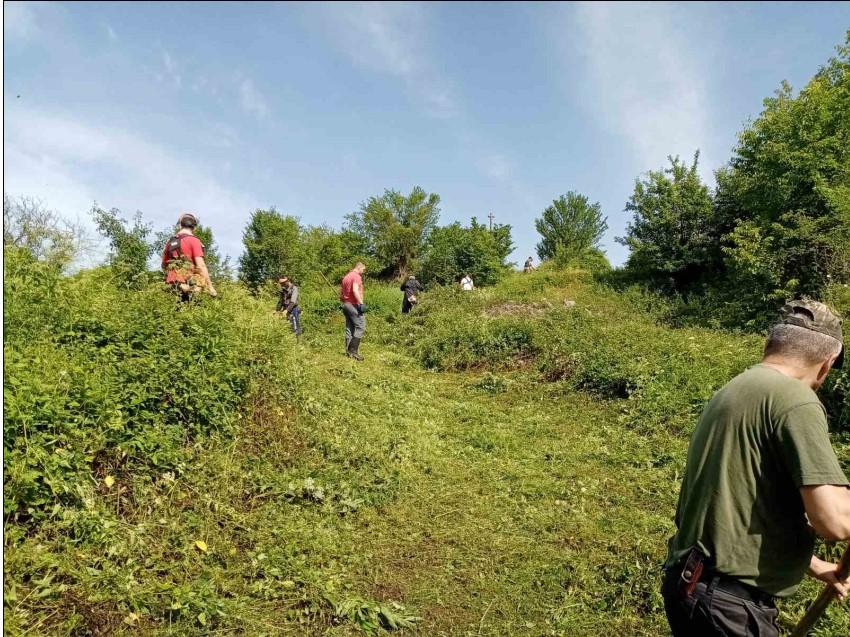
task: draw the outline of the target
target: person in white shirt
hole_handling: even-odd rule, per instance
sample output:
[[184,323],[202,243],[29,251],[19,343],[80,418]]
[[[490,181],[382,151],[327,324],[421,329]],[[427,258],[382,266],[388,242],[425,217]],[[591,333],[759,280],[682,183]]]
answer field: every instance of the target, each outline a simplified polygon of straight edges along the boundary
[[474,283],[472,277],[467,273],[464,277],[460,282],[461,288],[464,290],[474,290]]

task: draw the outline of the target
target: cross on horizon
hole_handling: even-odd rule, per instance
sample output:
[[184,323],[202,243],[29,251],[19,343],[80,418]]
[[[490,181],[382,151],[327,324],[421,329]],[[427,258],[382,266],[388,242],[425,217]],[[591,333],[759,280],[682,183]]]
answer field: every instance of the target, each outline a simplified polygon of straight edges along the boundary
[[493,229],[493,222],[494,216],[492,212],[491,211],[488,215],[490,226],[490,231],[494,230]]

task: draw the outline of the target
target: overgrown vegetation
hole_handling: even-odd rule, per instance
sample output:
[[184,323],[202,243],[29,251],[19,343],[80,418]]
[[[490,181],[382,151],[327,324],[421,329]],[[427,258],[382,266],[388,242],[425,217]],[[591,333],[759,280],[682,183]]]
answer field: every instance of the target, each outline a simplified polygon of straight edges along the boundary
[[[67,276],[79,235],[37,201],[4,199],[4,550],[4,629],[7,634],[346,635],[404,631],[426,635],[658,635],[666,630],[658,586],[690,431],[705,401],[726,381],[759,359],[762,337],[757,331],[785,295],[813,293],[850,312],[847,112],[850,41],[796,98],[786,86],[747,129],[714,194],[700,180],[696,166],[671,157],[671,166],[638,180],[628,208],[635,216],[625,241],[632,250],[627,270],[612,272],[596,246],[606,223],[598,206],[574,192],[554,201],[541,220],[543,267],[531,274],[508,274],[511,226],[437,226],[439,197],[416,188],[408,197],[392,190],[366,200],[344,230],[302,226],[296,217],[257,209],[245,231],[239,283],[224,282],[219,297],[180,305],[147,266],[162,242],[139,214],[128,222],[116,210],[92,212],[110,246],[109,265]],[[419,268],[431,286],[411,315],[400,315],[401,293],[395,285],[366,281],[369,322],[362,365],[342,357],[342,322],[335,283],[355,259],[365,259],[377,276],[386,280]],[[850,370],[833,373],[822,391],[840,460],[850,470]],[[306,338],[297,345],[286,322],[275,316],[269,279],[283,273],[301,280]],[[791,627],[819,587],[811,581],[780,609],[783,627]],[[836,637],[850,633],[848,611],[834,605],[817,634]],[[468,293],[448,284],[467,271],[486,287]],[[209,229],[199,229],[212,257],[216,254]],[[835,558],[838,547],[821,545],[818,552]]]
[[[758,357],[761,340],[698,329],[672,330],[659,321],[665,310],[659,299],[634,289],[624,293],[599,287],[588,272],[549,269],[510,277],[493,287],[464,295],[450,288],[429,292],[411,316],[400,316],[401,291],[367,280],[370,319],[363,366],[342,357],[342,321],[332,288],[304,288],[306,342],[297,347],[286,323],[271,314],[272,298],[250,295],[236,284],[221,286],[220,296],[180,310],[158,283],[135,291],[115,283],[110,267],[63,278],[46,263],[6,250],[6,452],[5,595],[7,634],[169,634],[348,635],[399,630],[422,635],[534,635],[661,634],[665,628],[658,582],[692,418],[712,390]],[[783,606],[782,623],[789,627],[818,588],[810,581],[801,596]],[[822,635],[845,635],[850,623],[845,611],[836,606],[821,626]],[[833,393],[832,419],[842,418],[848,400]],[[844,433],[834,441],[847,468],[850,442]]]
[[711,194],[696,172],[696,158],[690,169],[675,158],[667,170],[649,172],[647,179],[639,179],[627,207],[635,216],[623,242],[632,249],[626,271],[633,279],[680,294],[679,320],[694,323],[714,322],[727,327],[764,328],[776,305],[790,297],[804,295],[820,298],[835,295],[833,287],[850,282],[850,123],[850,30],[844,44],[796,96],[787,82],[764,103],[764,111],[739,134],[738,144],[728,165],[716,173],[717,189]]

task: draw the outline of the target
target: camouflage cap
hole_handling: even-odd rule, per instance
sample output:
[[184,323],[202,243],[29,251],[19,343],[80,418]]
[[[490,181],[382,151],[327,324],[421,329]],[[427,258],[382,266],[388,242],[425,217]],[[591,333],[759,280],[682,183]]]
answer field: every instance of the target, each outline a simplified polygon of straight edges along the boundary
[[834,338],[842,344],[841,351],[832,368],[841,368],[843,363],[844,355],[842,323],[842,319],[827,306],[820,302],[808,299],[801,299],[788,302],[780,310],[780,323],[792,325],[811,330]]

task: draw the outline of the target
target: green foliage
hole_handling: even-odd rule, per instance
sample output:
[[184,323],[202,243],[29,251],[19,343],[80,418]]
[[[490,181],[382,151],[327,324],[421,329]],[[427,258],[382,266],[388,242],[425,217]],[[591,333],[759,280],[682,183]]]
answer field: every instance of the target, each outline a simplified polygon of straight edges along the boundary
[[491,231],[483,224],[478,223],[474,217],[469,227],[465,228],[457,222],[447,226],[434,228],[429,237],[422,262],[420,279],[425,283],[434,283],[445,285],[456,283],[467,273],[471,274],[477,285],[491,285],[498,281],[506,272],[508,268],[505,262],[513,247],[509,225],[498,225]]
[[591,271],[597,273],[602,273],[610,271],[612,267],[606,255],[602,250],[595,248],[591,248],[578,255],[567,260],[562,267]]
[[306,261],[299,222],[295,217],[283,215],[272,208],[268,210],[255,210],[243,233],[244,252],[239,259],[239,279],[256,291],[264,282],[285,274],[299,281],[308,273],[308,265]]
[[[222,285],[219,296],[177,311],[173,299],[154,286],[135,291],[103,286],[111,273],[105,268],[67,278],[23,249],[5,249],[7,419],[6,497],[32,498],[33,505],[5,516],[4,629],[8,634],[207,635],[228,633],[330,635],[371,633],[587,636],[605,634],[656,636],[665,630],[658,569],[669,536],[692,417],[711,390],[759,355],[760,339],[702,329],[677,330],[662,326],[668,301],[633,288],[618,293],[595,284],[590,272],[549,267],[469,294],[448,287],[426,292],[413,315],[401,316],[398,286],[367,280],[368,324],[362,364],[342,356],[342,319],[334,288],[304,286],[304,318],[311,323],[304,343],[296,345],[286,322],[271,314],[272,297],[248,295],[239,285]],[[820,587],[809,580],[799,597],[782,603],[781,627],[792,626]],[[825,636],[847,635],[848,617],[837,605],[818,627]],[[830,288],[830,301],[846,308],[846,287]],[[843,463],[850,457],[846,436],[834,438]],[[417,364],[436,348],[430,371]]]
[[29,197],[20,197],[14,200],[4,192],[3,203],[3,246],[27,249],[36,259],[45,261],[62,269],[70,264],[80,251],[83,234],[82,228],[74,226],[55,212],[48,209],[41,202]]
[[850,282],[850,140],[847,118],[850,110],[850,30],[844,45],[796,96],[785,82],[773,97],[765,100],[763,112],[739,134],[738,144],[728,165],[717,172],[717,189],[713,198],[696,174],[696,161],[689,169],[675,159],[667,171],[651,171],[647,179],[639,180],[626,209],[635,212],[626,237],[618,240],[631,248],[625,278],[678,294],[672,318],[676,324],[705,324],[752,330],[764,329],[773,320],[777,304],[793,296],[823,297],[832,284]]
[[4,498],[7,516],[39,520],[56,514],[56,506],[83,507],[92,487],[92,478],[106,471],[180,471],[184,456],[183,445],[202,436],[230,432],[246,393],[262,368],[269,364],[270,345],[252,340],[257,334],[245,334],[238,308],[244,293],[235,288],[228,290],[231,303],[209,303],[176,311],[174,298],[155,285],[130,293],[110,285],[111,271],[103,268],[68,278],[60,277],[56,270],[18,254],[10,257],[3,284],[8,316],[5,326],[5,479]]
[[304,247],[305,257],[309,267],[308,278],[317,284],[323,284],[320,277],[315,275],[320,273],[334,284],[338,283],[357,261],[363,261],[369,270],[379,269],[377,263],[369,254],[367,244],[362,237],[350,231],[336,231],[326,226],[310,226],[302,230],[301,241]]
[[405,628],[414,628],[416,623],[422,619],[406,613],[404,607],[396,603],[388,604],[374,603],[355,598],[349,598],[335,605],[334,612],[338,618],[349,620],[359,627],[365,634],[371,635],[382,629],[388,631],[393,631]]
[[591,204],[587,196],[571,191],[553,201],[552,205],[545,209],[541,217],[535,220],[535,227],[542,238],[536,247],[540,260],[555,259],[560,265],[564,265],[572,259],[579,258],[590,249],[597,249],[602,236],[608,227],[607,218],[602,216],[600,203]]
[[[639,294],[633,300],[601,287],[581,286],[575,291],[579,293],[566,304],[547,293],[545,284],[537,294],[525,295],[518,286],[533,291],[536,279],[545,283],[549,274],[545,269],[495,287],[493,296],[474,299],[453,293],[450,298],[430,299],[422,320],[422,334],[417,336],[417,350],[424,365],[439,369],[466,369],[484,367],[527,367],[531,364],[544,378],[570,388],[592,392],[609,399],[628,399],[629,426],[651,429],[675,427],[683,431],[692,424],[706,399],[732,376],[757,361],[762,339],[755,337],[740,337],[731,345],[727,334],[705,330],[675,331],[652,323],[663,306]],[[535,301],[516,302],[525,297]],[[436,302],[444,309],[432,309]]]
[[633,219],[627,228],[627,236],[616,240],[631,248],[627,268],[640,278],[671,290],[687,290],[703,277],[707,269],[717,263],[717,238],[713,223],[713,202],[707,187],[701,180],[697,170],[699,152],[689,167],[677,158],[669,157],[670,168],[648,172],[647,178],[636,180],[634,192],[626,205],[626,210],[634,213]]
[[348,224],[347,230],[360,237],[368,248],[368,252],[377,261],[380,275],[402,278],[414,269],[428,237],[438,222],[440,197],[435,193],[427,193],[416,185],[408,196],[393,190],[385,190],[384,195],[371,197],[362,203],[359,210],[347,216]]
[[850,281],[850,129],[847,119],[850,108],[850,35],[849,31],[847,41],[796,97],[785,82],[774,97],[766,99],[761,115],[739,134],[739,142],[728,168],[718,172],[718,216],[739,224],[728,236],[724,252],[732,275],[723,284],[734,288],[751,305],[764,312],[777,298],[804,294],[819,297],[831,281]]
[[108,239],[110,247],[109,263],[113,270],[124,285],[133,288],[143,287],[149,280],[147,267],[148,261],[154,250],[151,240],[152,226],[144,222],[140,211],[132,218],[132,227],[127,220],[121,217],[119,209],[103,210],[95,204],[91,211],[99,233]]

